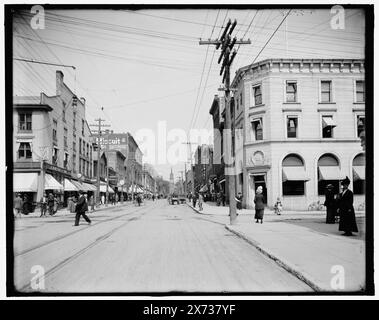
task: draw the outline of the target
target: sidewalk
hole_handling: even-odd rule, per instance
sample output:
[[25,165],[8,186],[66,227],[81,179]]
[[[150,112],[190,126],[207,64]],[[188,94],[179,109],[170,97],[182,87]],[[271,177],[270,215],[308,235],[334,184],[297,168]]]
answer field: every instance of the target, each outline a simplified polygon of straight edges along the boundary
[[[326,216],[326,211],[283,211],[282,215],[278,216],[273,212],[275,211],[265,207],[265,214],[264,212],[265,219],[278,219],[282,220],[284,218],[295,218],[293,219],[304,217],[302,216],[311,217],[309,216],[315,217]],[[196,212],[207,215],[214,215],[229,216],[229,206],[218,206],[213,202],[203,202],[203,210],[199,212],[198,204],[196,204]],[[243,209],[237,211],[239,215],[254,215],[255,213],[254,209]],[[363,211],[356,211],[356,217],[360,217],[364,216],[365,212]],[[190,205],[192,209],[193,208],[192,201]]]
[[[117,207],[122,207],[135,204],[131,201],[124,201],[123,204],[119,201],[116,205],[108,204],[108,206],[104,205],[95,206],[95,211],[93,211],[93,212],[107,210],[107,209],[111,209]],[[27,215],[21,215],[21,219],[34,218],[39,218],[41,213],[39,207],[35,207],[37,208],[32,212]],[[66,216],[70,214],[75,215],[75,213],[71,213],[67,207],[66,208],[62,208],[57,211],[53,216],[55,217],[60,216]],[[48,210],[47,209],[46,216],[49,216]],[[93,213],[92,212],[89,208],[89,213]]]
[[[201,212],[191,206],[197,213],[207,215],[212,219],[221,219],[224,215],[225,228],[232,232],[252,245],[264,254],[275,261],[288,271],[306,283],[316,291],[327,292],[335,292],[339,291],[354,292],[363,290],[365,282],[365,247],[364,212],[358,212],[357,219],[359,233],[351,237],[342,236],[338,229],[338,224],[325,224],[325,211],[293,212],[286,212],[279,216],[275,215],[272,210],[265,210],[264,224],[256,223],[253,218],[254,210],[242,210],[235,225],[230,225],[227,219],[229,207],[219,207],[205,204]],[[334,286],[339,283],[342,287]]]

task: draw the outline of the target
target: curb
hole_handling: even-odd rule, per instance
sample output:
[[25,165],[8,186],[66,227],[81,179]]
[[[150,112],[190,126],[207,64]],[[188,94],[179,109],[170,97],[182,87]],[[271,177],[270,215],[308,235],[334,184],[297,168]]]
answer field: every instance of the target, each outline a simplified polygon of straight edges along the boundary
[[315,283],[315,281],[311,279],[307,276],[307,277],[292,265],[290,263],[268,251],[268,250],[263,248],[257,243],[247,237],[242,233],[231,228],[227,225],[225,225],[225,228],[247,242],[253,246],[262,253],[269,258],[275,261],[279,265],[287,271],[312,288],[314,291],[319,292],[325,291]]
[[198,214],[204,215],[204,213],[202,213],[197,209],[190,205],[191,204],[186,203],[186,205],[192,209]]

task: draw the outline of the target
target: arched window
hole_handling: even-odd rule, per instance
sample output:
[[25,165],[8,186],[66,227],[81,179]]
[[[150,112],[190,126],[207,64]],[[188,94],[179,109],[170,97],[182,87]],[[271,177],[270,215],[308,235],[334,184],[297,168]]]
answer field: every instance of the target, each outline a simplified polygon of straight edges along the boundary
[[295,154],[289,154],[283,159],[282,164],[282,176],[283,196],[304,195],[305,193],[305,181],[309,180],[306,174],[303,160],[299,156]]
[[324,195],[325,193],[326,186],[329,184],[333,185],[333,189],[334,193],[339,193],[339,181],[343,179],[344,177],[341,172],[339,164],[339,160],[332,154],[324,154],[319,158],[318,163],[318,195]]
[[365,194],[365,157],[363,153],[362,153],[358,155],[353,159],[353,190],[354,194]]

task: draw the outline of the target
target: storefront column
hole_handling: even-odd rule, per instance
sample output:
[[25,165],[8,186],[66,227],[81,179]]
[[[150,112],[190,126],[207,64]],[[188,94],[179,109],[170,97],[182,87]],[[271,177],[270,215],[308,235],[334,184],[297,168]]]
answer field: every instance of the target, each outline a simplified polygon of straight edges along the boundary
[[41,161],[41,169],[38,176],[38,182],[37,197],[36,201],[38,202],[40,200],[44,193],[45,179],[45,172],[44,163],[45,162]]

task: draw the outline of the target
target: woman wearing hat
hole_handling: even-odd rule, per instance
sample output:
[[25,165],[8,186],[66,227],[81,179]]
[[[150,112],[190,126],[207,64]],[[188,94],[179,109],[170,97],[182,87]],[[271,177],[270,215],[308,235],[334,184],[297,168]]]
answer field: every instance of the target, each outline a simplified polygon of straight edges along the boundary
[[335,197],[333,190],[333,185],[331,184],[326,185],[325,198],[324,206],[326,206],[326,223],[329,224],[333,224],[335,223],[336,209],[336,201],[334,195]]
[[358,232],[353,204],[353,192],[347,188],[351,182],[347,176],[341,183],[342,187],[342,191],[339,195],[338,202],[338,207],[337,211],[340,216],[339,231],[344,231],[344,235],[349,236],[353,236],[352,232]]
[[262,186],[259,186],[256,191],[256,194],[254,199],[255,207],[255,215],[256,223],[260,222],[263,223],[264,207],[264,197],[262,193],[263,189]]

